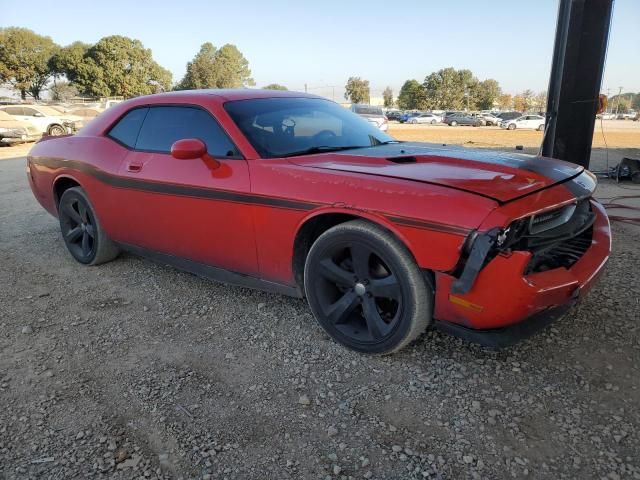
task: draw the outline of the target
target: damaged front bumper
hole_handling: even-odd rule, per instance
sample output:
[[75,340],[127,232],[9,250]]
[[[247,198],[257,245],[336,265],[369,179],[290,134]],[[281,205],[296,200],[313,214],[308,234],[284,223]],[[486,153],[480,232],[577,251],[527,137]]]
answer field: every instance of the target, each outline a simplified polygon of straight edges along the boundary
[[479,343],[491,346],[505,346],[531,334],[563,315],[574,303],[590,289],[602,271],[609,257],[611,249],[611,235],[609,221],[604,208],[594,200],[589,200],[594,218],[590,226],[592,230],[590,245],[577,261],[568,268],[562,267],[528,273],[533,253],[526,251],[501,251],[485,265],[484,260],[501,233],[497,230],[487,232],[476,239],[468,255],[466,268],[457,277],[446,273],[436,273],[436,294],[435,309],[436,327]]

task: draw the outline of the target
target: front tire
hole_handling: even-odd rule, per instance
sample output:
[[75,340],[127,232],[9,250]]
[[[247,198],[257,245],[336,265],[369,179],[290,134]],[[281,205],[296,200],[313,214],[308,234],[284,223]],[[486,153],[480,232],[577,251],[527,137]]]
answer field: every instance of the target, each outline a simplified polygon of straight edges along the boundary
[[542,124],[536,129],[539,131],[544,131],[544,124]]
[[509,124],[507,128],[509,130],[514,130],[516,129],[516,125],[514,124]]
[[450,124],[450,126],[457,126],[457,122],[455,121],[451,121]]
[[47,133],[51,136],[59,136],[64,135],[67,133],[65,128],[63,126],[56,124],[49,126]]
[[336,226],[326,231],[313,244],[305,261],[304,282],[305,293],[312,311],[317,320],[333,339],[351,349],[368,354],[389,354],[399,350],[414,340],[427,328],[432,318],[433,290],[406,247],[391,233],[376,225],[360,220],[354,220]]
[[80,187],[73,187],[64,191],[58,206],[58,213],[63,240],[72,256],[80,263],[87,265],[96,265],[107,262],[115,258],[119,253],[119,249],[106,235],[84,190]]

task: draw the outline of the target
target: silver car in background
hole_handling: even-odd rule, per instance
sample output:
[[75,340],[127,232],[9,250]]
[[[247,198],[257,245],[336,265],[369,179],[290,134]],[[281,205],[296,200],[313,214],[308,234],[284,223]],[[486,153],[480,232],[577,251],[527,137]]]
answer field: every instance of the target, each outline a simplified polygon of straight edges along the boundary
[[382,131],[385,132],[388,130],[388,119],[384,114],[381,107],[374,106],[366,104],[354,104],[351,106],[351,110],[373,124]]

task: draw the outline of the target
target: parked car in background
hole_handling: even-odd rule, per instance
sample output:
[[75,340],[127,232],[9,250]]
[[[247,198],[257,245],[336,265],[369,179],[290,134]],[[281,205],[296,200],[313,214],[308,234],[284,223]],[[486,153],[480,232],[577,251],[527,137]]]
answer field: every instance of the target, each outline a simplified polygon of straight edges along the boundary
[[545,117],[538,115],[525,115],[514,119],[501,122],[500,127],[504,129],[512,130],[519,129],[535,129],[540,131],[544,131],[545,121]]
[[391,111],[387,111],[386,114],[387,119],[390,120],[399,121],[400,118],[403,114],[403,112],[395,110]]
[[381,107],[374,106],[365,104],[355,104],[350,108],[353,112],[359,115],[384,132],[388,131],[388,119],[384,114]]
[[40,138],[42,134],[37,127],[28,122],[17,119],[13,116],[1,110],[0,111],[0,145],[4,145],[34,141]]
[[502,112],[497,115],[496,116],[500,119],[500,123],[507,120],[511,120],[522,116],[523,114],[522,112],[512,111],[508,111],[506,112]]
[[37,128],[41,134],[46,134],[52,136],[58,136],[73,133],[83,126],[83,120],[79,117],[74,117],[73,115],[61,113],[55,109],[44,105],[13,105],[0,107],[1,110],[19,120],[28,122]]
[[442,122],[442,117],[432,113],[421,113],[417,115],[410,118],[406,123],[416,124],[423,123],[434,124]]
[[611,120],[616,119],[616,114],[614,113],[610,113],[606,112],[601,114],[596,115],[596,118],[599,118],[605,120]]
[[399,121],[401,123],[406,123],[412,118],[422,113],[420,112],[413,111],[409,112],[406,112],[400,116]]
[[81,117],[85,119],[90,119],[95,117],[104,111],[104,109],[95,107],[80,107],[70,110],[69,109],[69,113],[75,116]]
[[498,126],[501,122],[502,121],[500,118],[493,114],[489,113],[481,113],[477,115],[484,121],[484,125]]
[[475,117],[470,114],[462,113],[454,113],[456,114],[449,115],[444,118],[443,122],[450,126],[464,125],[471,126],[481,126],[482,122],[479,118]]

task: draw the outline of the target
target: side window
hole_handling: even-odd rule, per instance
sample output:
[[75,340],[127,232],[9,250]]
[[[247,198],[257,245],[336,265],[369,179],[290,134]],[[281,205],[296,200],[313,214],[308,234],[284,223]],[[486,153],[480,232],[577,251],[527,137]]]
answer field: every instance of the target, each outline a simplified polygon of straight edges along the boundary
[[37,112],[36,110],[31,108],[23,107],[23,115],[29,116],[33,116],[35,117]]
[[143,121],[149,109],[147,108],[137,108],[130,111],[115,124],[108,133],[108,136],[130,148],[134,148]]
[[209,154],[215,157],[229,157],[240,156],[236,148],[225,133],[211,115],[202,109],[192,107],[164,106],[151,107],[145,119],[136,143],[136,149],[160,152],[169,152],[173,143],[178,140],[190,138],[196,138],[202,140],[206,145]]

